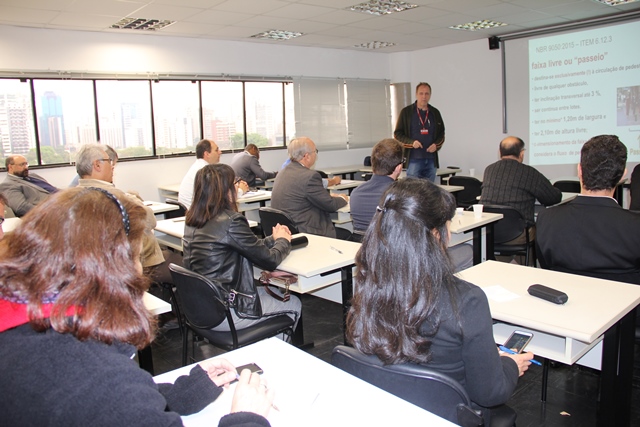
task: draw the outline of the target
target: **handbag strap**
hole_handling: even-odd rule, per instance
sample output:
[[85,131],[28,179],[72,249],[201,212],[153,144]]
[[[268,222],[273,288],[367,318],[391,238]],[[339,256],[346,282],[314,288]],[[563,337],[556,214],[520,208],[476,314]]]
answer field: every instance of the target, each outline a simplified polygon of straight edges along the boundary
[[[260,282],[264,285],[265,291],[271,296],[279,301],[286,302],[290,300],[290,285],[297,283],[297,276],[283,271],[275,270],[277,271],[262,271],[260,278]],[[283,283],[284,287],[283,296],[279,295],[270,288],[271,278]]]

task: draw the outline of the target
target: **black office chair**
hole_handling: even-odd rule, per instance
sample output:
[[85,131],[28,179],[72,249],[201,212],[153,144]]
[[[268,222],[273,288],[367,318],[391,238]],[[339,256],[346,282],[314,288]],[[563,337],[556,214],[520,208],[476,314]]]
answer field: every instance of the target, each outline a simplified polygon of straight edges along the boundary
[[[444,374],[422,365],[408,363],[395,365],[384,365],[375,355],[366,355],[353,348],[345,346],[336,346],[333,351],[331,361],[333,365],[369,383],[428,411],[459,425],[466,427],[484,426],[484,421],[480,412],[471,408],[471,401],[465,389],[455,380]],[[491,426],[511,426],[515,425],[516,413],[510,408],[504,405],[499,409],[492,412]]]
[[[529,266],[529,254],[531,253],[533,264],[531,265],[536,266],[537,261],[535,247],[535,240],[530,240],[530,229],[521,213],[513,207],[501,205],[483,205],[483,212],[503,214],[503,218],[495,223],[494,228],[494,255],[502,255],[506,256],[515,255],[525,255],[525,265]],[[525,243],[515,245],[506,243],[520,236],[526,229],[526,239]]]
[[279,223],[288,227],[292,234],[296,234],[299,233],[294,221],[288,214],[283,211],[269,207],[261,207],[259,210],[259,215],[263,232],[266,237],[272,235],[272,228]]
[[463,186],[465,190],[454,192],[453,195],[455,196],[457,205],[459,207],[467,208],[474,204],[478,203],[477,197],[481,195],[482,182],[476,178],[467,176],[451,176],[448,181],[448,185],[457,186]]
[[179,209],[172,211],[166,212],[164,217],[168,219],[173,218],[182,217],[186,215],[186,211],[187,209],[185,205],[174,199],[166,199],[166,203],[168,204],[177,205]]
[[368,167],[372,166],[371,157],[372,156],[365,156],[363,163],[364,166]]
[[[282,333],[292,336],[294,320],[286,314],[269,317],[258,323],[243,329],[236,329],[231,315],[231,311],[223,288],[207,278],[199,274],[174,264],[170,264],[169,268],[172,275],[181,312],[184,316],[184,329],[182,339],[182,366],[187,365],[188,330],[191,330],[193,336],[200,336],[206,338],[212,345],[225,350],[233,350]],[[226,321],[229,323],[230,331],[215,331],[211,329]],[[194,354],[194,349],[192,344],[192,354]]]
[[580,182],[577,180],[560,180],[553,183],[553,186],[557,188],[562,192],[575,193],[580,193],[581,189]]

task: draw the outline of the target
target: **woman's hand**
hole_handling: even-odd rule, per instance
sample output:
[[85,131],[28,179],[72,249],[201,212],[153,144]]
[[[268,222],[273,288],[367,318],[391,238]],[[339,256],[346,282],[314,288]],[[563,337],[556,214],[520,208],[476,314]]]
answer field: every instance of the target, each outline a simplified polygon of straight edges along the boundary
[[274,239],[283,238],[290,242],[291,240],[291,233],[287,226],[279,224],[276,224],[272,229],[272,234]]
[[519,372],[519,376],[522,376],[528,369],[531,364],[530,360],[533,359],[534,355],[532,352],[528,352],[519,354],[510,354],[502,352],[499,352],[501,356],[506,357],[513,359],[516,363],[518,367]]
[[228,361],[222,358],[217,358],[215,359],[205,360],[199,364],[202,369],[206,371],[213,383],[220,387],[227,387],[231,381],[235,380],[237,376],[237,372],[234,366]]
[[266,417],[272,405],[275,393],[267,388],[266,383],[262,381],[259,374],[253,373],[248,369],[244,369],[241,373],[235,391],[232,402],[231,413],[240,412],[252,412]]

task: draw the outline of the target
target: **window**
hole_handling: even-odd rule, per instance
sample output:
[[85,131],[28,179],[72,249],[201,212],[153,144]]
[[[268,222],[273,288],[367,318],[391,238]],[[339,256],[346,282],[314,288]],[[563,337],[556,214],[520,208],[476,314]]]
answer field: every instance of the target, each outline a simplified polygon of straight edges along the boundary
[[98,80],[96,84],[97,112],[99,126],[100,142],[114,148],[120,158],[148,156],[153,154],[152,120],[150,98],[150,81],[132,81]]
[[244,118],[243,95],[243,82],[220,82],[204,81],[202,86],[203,130],[204,138],[214,140],[221,150],[239,149],[244,147]]
[[35,149],[29,151],[27,158],[30,164],[57,164],[70,162],[70,153],[75,153],[81,144],[92,143],[97,141],[93,88],[93,82],[89,80],[35,80],[33,85],[34,89],[40,153],[40,162],[36,157]]
[[160,155],[194,151],[196,143],[201,140],[200,123],[199,85],[191,81],[160,81],[152,83],[153,109],[155,130],[156,154]]
[[[31,151],[34,153],[33,157],[35,160],[35,127],[32,110],[30,87],[28,82],[17,79],[0,79],[0,141],[2,152],[0,167],[4,167],[6,156],[10,154],[19,154],[27,157]],[[37,162],[32,162],[32,164],[37,164]]]
[[247,142],[252,143],[260,147],[264,147],[281,146],[285,144],[284,138],[283,117],[283,85],[279,83],[267,82],[247,82],[245,85],[247,136]]

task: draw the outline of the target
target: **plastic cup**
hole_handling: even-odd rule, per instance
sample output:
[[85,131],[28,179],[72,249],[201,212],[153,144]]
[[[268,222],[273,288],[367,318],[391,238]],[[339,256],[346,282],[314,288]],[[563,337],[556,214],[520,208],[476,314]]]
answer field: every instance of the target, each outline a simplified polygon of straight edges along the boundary
[[473,207],[474,217],[477,218],[481,218],[482,216],[483,209],[483,205],[481,204],[474,204]]

